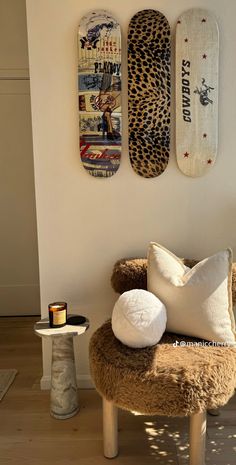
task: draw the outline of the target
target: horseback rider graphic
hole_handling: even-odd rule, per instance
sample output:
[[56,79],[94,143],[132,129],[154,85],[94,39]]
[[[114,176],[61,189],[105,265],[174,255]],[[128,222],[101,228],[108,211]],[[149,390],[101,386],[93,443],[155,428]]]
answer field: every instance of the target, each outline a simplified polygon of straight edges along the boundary
[[211,87],[206,84],[205,85],[205,80],[206,79],[202,78],[202,88],[201,86],[199,90],[198,86],[194,91],[194,93],[198,94],[200,97],[200,102],[203,106],[207,106],[209,103],[213,104],[213,100],[210,99],[208,95],[211,91],[212,90],[214,90],[214,87]]

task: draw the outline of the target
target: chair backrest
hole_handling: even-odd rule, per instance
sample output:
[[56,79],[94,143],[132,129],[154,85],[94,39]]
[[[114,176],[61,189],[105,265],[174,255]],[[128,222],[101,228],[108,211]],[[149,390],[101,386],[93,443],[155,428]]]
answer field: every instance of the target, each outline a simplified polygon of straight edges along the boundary
[[[143,258],[125,258],[116,262],[114,266],[113,271],[111,278],[111,283],[114,291],[120,294],[129,290],[134,289],[147,289],[147,259]],[[232,296],[233,304],[236,305],[236,263],[233,263],[232,270]],[[187,266],[191,268],[198,263],[198,261],[189,259],[183,259],[183,263]]]

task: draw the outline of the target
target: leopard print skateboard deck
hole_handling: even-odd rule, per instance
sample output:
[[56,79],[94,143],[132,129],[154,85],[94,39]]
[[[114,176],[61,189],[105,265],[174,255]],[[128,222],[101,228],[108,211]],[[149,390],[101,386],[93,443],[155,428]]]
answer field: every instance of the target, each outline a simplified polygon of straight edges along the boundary
[[192,9],[185,12],[178,20],[176,30],[176,148],[177,162],[180,169],[186,176],[198,177],[208,172],[214,164],[217,155],[218,133],[218,71],[219,37],[218,27],[215,19],[210,12],[202,9]]
[[119,167],[121,154],[121,33],[119,24],[110,14],[103,10],[95,10],[81,19],[78,32],[78,87],[79,109],[80,141],[80,155],[84,167],[93,177],[109,177],[115,174]]
[[168,21],[163,14],[155,10],[148,9],[139,12],[133,16],[129,24],[128,39],[128,113],[129,135],[129,154],[132,167],[137,174],[146,178],[152,178],[162,174],[167,166],[169,158],[170,128],[170,29]]

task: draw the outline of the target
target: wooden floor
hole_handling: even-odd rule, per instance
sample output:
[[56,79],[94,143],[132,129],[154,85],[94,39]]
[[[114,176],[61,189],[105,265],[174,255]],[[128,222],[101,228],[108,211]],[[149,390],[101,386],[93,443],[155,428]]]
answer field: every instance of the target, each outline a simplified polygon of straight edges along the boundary
[[[49,391],[40,391],[39,382],[41,375],[41,340],[33,334],[33,323],[37,318],[27,317],[23,318],[0,318],[0,368],[16,368],[20,372],[0,405],[0,465],[108,465],[110,461],[102,457],[102,431],[101,400],[94,390],[79,391],[80,403],[81,408],[79,414],[68,420],[55,420],[49,416]],[[138,416],[125,412],[120,412],[119,421],[119,433],[120,455],[111,462],[115,465],[186,465],[188,461],[188,419],[171,419],[163,417],[152,417]],[[222,411],[220,417],[208,417],[208,430],[207,459],[206,464],[213,465],[236,465],[236,396],[230,402]]]

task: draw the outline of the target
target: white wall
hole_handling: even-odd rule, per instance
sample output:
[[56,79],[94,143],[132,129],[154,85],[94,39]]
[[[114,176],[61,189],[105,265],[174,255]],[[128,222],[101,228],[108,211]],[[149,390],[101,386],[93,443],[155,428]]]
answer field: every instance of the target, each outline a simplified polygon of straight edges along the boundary
[[[88,360],[88,341],[93,331],[110,315],[116,296],[110,288],[110,277],[114,261],[125,256],[144,256],[150,240],[158,241],[181,256],[201,258],[229,245],[236,250],[236,166],[235,143],[236,101],[235,72],[236,68],[236,55],[234,51],[236,40],[236,0],[177,0],[146,1],[142,0],[97,1],[93,0],[27,0],[28,31],[30,64],[34,150],[39,249],[42,316],[47,315],[47,305],[50,301],[64,299],[68,302],[70,310],[79,312],[88,316],[91,322],[90,332],[79,339],[79,371],[81,379],[86,381],[89,373]],[[220,73],[219,150],[218,161],[206,177],[192,179],[184,176],[177,168],[173,143],[168,168],[158,179],[143,179],[133,172],[129,163],[127,143],[127,94],[126,41],[128,22],[132,15],[140,9],[149,8],[160,9],[168,18],[173,29],[178,16],[186,9],[199,6],[207,8],[215,13],[220,29]],[[119,171],[111,179],[96,179],[86,173],[80,162],[77,101],[77,52],[76,33],[80,17],[95,7],[107,9],[121,22],[123,33],[123,145],[122,161]],[[50,373],[50,349],[45,346],[44,355],[44,375],[46,380]],[[172,113],[172,129],[174,126],[174,117]]]

